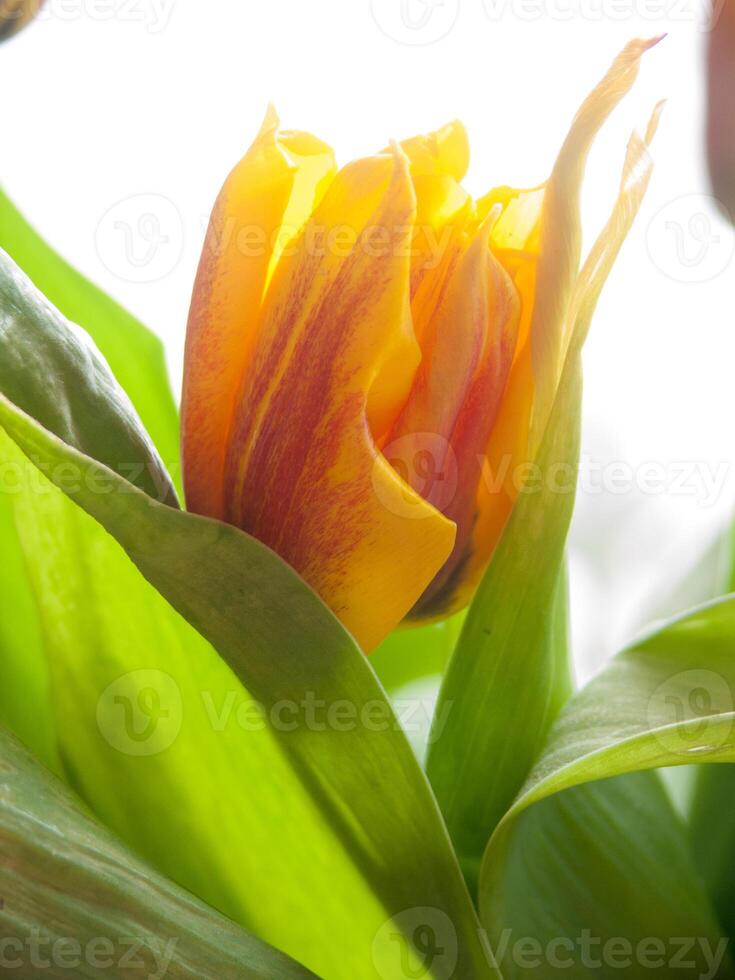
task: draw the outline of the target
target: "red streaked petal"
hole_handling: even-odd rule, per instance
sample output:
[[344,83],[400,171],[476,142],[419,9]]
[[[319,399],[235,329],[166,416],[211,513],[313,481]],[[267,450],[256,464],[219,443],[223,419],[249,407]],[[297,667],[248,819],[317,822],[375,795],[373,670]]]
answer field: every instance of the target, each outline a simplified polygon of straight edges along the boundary
[[[226,466],[226,517],[268,544],[304,576],[368,651],[404,617],[451,551],[455,527],[407,486],[377,450],[367,420],[368,397],[374,381],[397,348],[414,343],[409,308],[410,239],[415,212],[415,199],[405,156],[399,152],[356,161],[338,174],[289,255],[280,263],[266,297],[255,353],[240,392]],[[352,237],[351,248],[337,246],[336,230]],[[375,228],[386,232],[388,243],[375,247]]]
[[309,134],[279,134],[277,114],[271,109],[250,149],[229,175],[214,206],[193,291],[187,333],[182,410],[182,454],[187,504],[192,511],[218,517],[223,515],[222,486],[226,445],[237,389],[253,347],[264,290],[277,253],[285,246],[284,223],[304,223],[317,194],[335,171],[332,151]]

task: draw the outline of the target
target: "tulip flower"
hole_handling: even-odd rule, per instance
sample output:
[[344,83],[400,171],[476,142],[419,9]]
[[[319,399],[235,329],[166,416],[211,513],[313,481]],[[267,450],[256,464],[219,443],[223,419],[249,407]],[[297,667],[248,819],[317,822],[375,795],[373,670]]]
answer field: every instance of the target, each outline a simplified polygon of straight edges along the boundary
[[276,551],[305,578],[368,651],[402,621],[441,617],[466,605],[502,531],[519,490],[507,473],[536,456],[573,326],[590,316],[600,288],[632,220],[650,170],[647,150],[657,113],[644,140],[634,137],[629,147],[618,201],[609,223],[580,273],[579,196],[586,158],[597,130],[634,81],[642,53],[655,42],[634,41],[625,48],[579,110],[547,183],[529,190],[502,187],[475,201],[460,186],[469,163],[468,137],[459,121],[337,169],[331,148],[305,132],[281,131],[271,110],[248,153],[229,175],[215,205],[194,289],[187,335],[183,412],[183,467],[189,509],[237,525]]
[[0,42],[16,33],[28,24],[38,12],[44,0],[0,0]]
[[713,189],[719,202],[728,213],[729,220],[735,220],[735,131],[732,124],[732,106],[735,99],[735,0],[720,0],[713,5],[708,50],[708,87],[707,142],[709,166]]

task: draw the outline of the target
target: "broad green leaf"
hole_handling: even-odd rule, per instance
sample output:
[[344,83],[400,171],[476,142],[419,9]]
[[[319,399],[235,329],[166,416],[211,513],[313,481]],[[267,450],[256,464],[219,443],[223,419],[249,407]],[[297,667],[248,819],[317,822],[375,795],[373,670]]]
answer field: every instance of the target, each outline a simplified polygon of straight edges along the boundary
[[[735,598],[727,598],[695,610],[644,637],[613,659],[606,669],[567,704],[554,725],[547,744],[514,805],[501,822],[486,850],[480,878],[480,902],[482,917],[494,942],[505,925],[508,865],[529,808],[570,789],[631,772],[698,762],[727,762],[735,760],[735,659],[731,656],[735,634]],[[630,888],[634,884],[655,904],[650,884],[635,863],[630,835],[621,839],[632,854],[626,865]],[[597,899],[615,913],[614,896],[606,897],[605,880],[591,876]],[[693,893],[697,890],[697,877],[687,885]],[[721,976],[732,976],[729,966]]]
[[560,975],[578,980],[594,975],[643,980],[651,975],[722,978],[735,975],[702,882],[689,851],[686,834],[656,773],[642,772],[578,786],[537,803],[519,817],[508,846],[491,915],[495,947],[506,980],[535,975],[543,977]]
[[475,888],[480,861],[490,835],[516,795],[538,755],[551,723],[571,691],[567,634],[567,601],[564,549],[574,503],[574,488],[579,452],[581,373],[577,362],[567,374],[538,458],[537,478],[521,494],[471,606],[441,690],[436,716],[445,726],[430,745],[427,769],[468,882]]
[[[0,602],[2,610],[0,617],[0,723],[15,732],[49,768],[60,771],[49,692],[49,673],[45,655],[42,631],[38,620],[35,599],[21,551],[14,520],[14,512],[6,493],[0,490]],[[9,476],[6,460],[0,455],[0,485],[4,485]]]
[[[187,578],[208,619],[219,619],[223,603],[230,622],[227,640],[247,662],[239,677],[250,677],[253,700],[210,646],[145,582],[111,537],[46,482],[32,481],[33,466],[5,442],[5,459],[16,467],[22,491],[10,497],[42,619],[52,677],[52,692],[62,758],[70,779],[105,821],[171,876],[325,975],[376,976],[371,942],[392,915],[413,906],[437,908],[465,932],[459,960],[480,977],[488,972],[474,914],[429,788],[363,656],[312,591],[271,552],[234,529],[186,515],[183,527],[166,529],[171,544],[158,554],[164,579],[174,569]],[[98,505],[118,499],[120,527],[140,513],[149,527],[137,526],[143,548],[158,551],[156,526],[168,510],[87,456],[72,454],[45,429],[30,427],[61,454],[29,452],[33,463],[64,491]],[[104,389],[89,385],[97,400],[91,405],[65,396],[86,381],[94,361],[72,347],[66,372],[58,378],[59,400],[65,404],[63,433],[71,442],[112,462],[103,431],[89,429],[88,414],[108,413]],[[42,406],[43,371],[8,372],[6,387],[29,407]],[[421,845],[435,848],[421,881],[403,875],[398,860]],[[410,787],[407,810],[374,798],[383,752],[393,764],[385,796],[394,801]],[[302,641],[315,658],[331,656],[314,674],[294,672]],[[69,348],[67,326],[45,308],[47,337]],[[296,741],[288,711],[302,711],[303,750],[283,753]],[[345,786],[330,801],[322,782],[339,772]],[[282,610],[277,595],[265,606],[271,577],[294,608]],[[222,589],[228,559],[239,567],[230,591]],[[21,297],[12,301],[14,310],[35,301],[28,283]],[[222,533],[234,556],[208,542]],[[355,741],[374,750],[359,764]],[[193,580],[206,569],[202,599]],[[287,645],[288,661],[278,665],[276,653]],[[385,864],[389,838],[396,861]],[[357,723],[343,720],[344,710],[356,712]],[[387,941],[387,956],[400,955],[395,944]],[[151,821],[150,813],[166,813],[166,819]],[[315,862],[321,868],[317,883],[312,880]],[[13,406],[16,418],[30,419]],[[382,935],[396,932],[389,922]]]
[[[690,803],[689,824],[691,848],[708,888],[723,927],[731,942],[735,942],[735,765],[697,766]],[[712,573],[710,579],[710,597],[735,590],[735,562],[733,558],[733,546],[735,542],[735,523],[717,543],[709,564]]]
[[[8,251],[67,317],[84,327],[98,344],[136,408],[172,474],[178,473],[178,420],[169,387],[161,343],[138,322],[76,272],[43,242],[0,190],[0,246]],[[53,720],[48,709],[48,670],[43,649],[43,634],[9,504],[0,499],[0,552],[3,558],[0,574],[0,595],[5,614],[0,629],[0,721],[17,731],[49,766],[59,769],[54,745]],[[14,474],[3,471],[0,476],[3,489],[9,488]],[[46,404],[54,412],[54,403]]]
[[706,883],[726,935],[735,943],[735,826],[735,765],[700,766],[696,775],[695,789],[689,821],[690,843],[696,864]]
[[69,322],[38,293],[29,279],[4,252],[0,250],[0,391],[57,436],[96,458],[152,496],[176,507],[176,494],[165,468],[129,399],[117,382],[87,334]]
[[[36,471],[13,442],[0,429],[0,458],[19,472],[27,483],[2,501],[12,508],[39,614],[51,677],[51,712],[67,777],[100,819],[157,868],[226,914],[329,979],[346,970],[356,977],[371,976],[371,964],[362,947],[387,917],[383,908],[342,848],[270,733],[259,708],[215,651],[143,578],[112,537]],[[14,691],[20,704],[28,708],[27,695]]]
[[[269,728],[309,802],[325,823],[333,851],[381,904],[382,923],[368,903],[365,914],[334,895],[323,909],[306,887],[299,891],[293,911],[274,919],[261,894],[253,899],[252,915],[267,918],[270,930],[261,934],[326,977],[381,977],[407,953],[393,940],[402,926],[411,936],[424,935],[421,918],[440,916],[457,940],[457,974],[469,978],[497,975],[478,932],[475,914],[432,793],[367,661],[330,612],[296,574],[268,549],[235,528],[161,505],[107,469],[59,440],[0,396],[0,423],[25,453],[116,538],[146,578],[216,648],[273,722]],[[324,920],[307,956],[287,942],[276,943],[272,932],[303,929],[301,906],[310,901]],[[291,861],[311,859],[315,884],[333,886],[322,864],[331,857],[323,845],[316,856],[309,853],[299,825],[288,829],[301,838],[283,857]],[[103,590],[102,600],[94,604],[91,627],[96,630],[100,614],[114,614],[102,582],[104,563],[93,558],[83,571],[89,584]],[[158,698],[132,685],[114,693],[133,709],[135,703],[171,724]],[[200,825],[221,836],[224,821],[241,819],[215,796],[200,803],[209,812]],[[252,807],[256,807],[267,770],[247,785]],[[270,848],[287,848],[280,819],[273,828]],[[242,880],[243,871],[225,854],[232,883]],[[76,469],[78,482],[57,479],[62,465]],[[168,827],[172,850],[187,836]],[[146,813],[139,801],[123,800],[120,806]],[[130,797],[134,766],[121,782]],[[93,492],[100,481],[115,488],[111,494]],[[201,796],[199,768],[188,776]],[[132,606],[126,611],[135,626],[141,614]],[[173,819],[186,826],[188,814],[178,813]],[[156,776],[164,776],[168,769],[160,760]],[[290,797],[280,802],[289,812],[293,805]],[[410,924],[399,916],[414,909]],[[181,684],[181,667],[171,675]],[[424,958],[420,947],[413,960]]]
[[0,247],[9,254],[39,290],[67,319],[83,328],[90,335],[133,404],[177,486],[179,469],[179,431],[177,414],[169,383],[162,344],[159,339],[114,301],[75,270],[41,239],[0,189]]
[[256,978],[267,980],[304,980],[315,975],[275,951],[149,868],[86,813],[68,790],[52,777],[13,736],[0,728],[0,970],[3,974],[57,978],[125,976],[209,980]]

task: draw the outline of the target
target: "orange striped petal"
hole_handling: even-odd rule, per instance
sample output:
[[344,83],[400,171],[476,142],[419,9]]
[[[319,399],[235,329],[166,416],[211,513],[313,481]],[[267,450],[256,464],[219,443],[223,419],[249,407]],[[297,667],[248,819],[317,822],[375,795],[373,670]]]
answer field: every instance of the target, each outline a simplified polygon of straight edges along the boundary
[[489,240],[495,216],[491,214],[454,265],[438,303],[425,330],[424,357],[407,404],[398,421],[386,451],[393,464],[409,474],[413,487],[458,526],[454,551],[413,612],[417,615],[437,615],[451,604],[455,583],[466,560],[476,513],[476,500],[483,456],[502,398],[515,351],[520,305],[512,280],[489,249]]
[[460,184],[469,166],[469,143],[466,131],[461,121],[455,120],[436,131],[405,140],[400,144],[411,164],[411,173],[417,200],[416,222],[412,245],[411,291],[412,300],[425,276],[441,277],[440,266],[450,240],[453,225],[464,217],[471,205],[470,197]]
[[[410,138],[399,144],[409,160],[411,176],[416,197],[416,212],[411,243],[411,303],[420,293],[418,306],[435,305],[437,294],[450,266],[457,236],[472,205],[471,199],[458,182],[466,171],[469,161],[469,145],[465,129],[459,121],[453,121],[435,132]],[[370,393],[369,414],[371,429],[379,444],[384,442],[408,396],[420,358],[421,331],[426,319],[414,316],[414,337],[401,348],[396,348],[390,361],[385,364]]]
[[229,175],[214,206],[193,291],[187,332],[182,410],[182,450],[186,497],[189,510],[220,518],[224,511],[222,494],[226,443],[238,388],[252,352],[266,282],[279,254],[306,218],[336,170],[331,149],[306,133],[279,133],[276,113],[270,109],[258,136],[246,154]]
[[227,455],[225,489],[226,517],[272,547],[314,587],[367,651],[373,647],[405,616],[452,551],[455,526],[410,488],[377,450],[367,419],[368,398],[375,380],[397,350],[414,343],[409,306],[410,241],[415,214],[415,198],[406,157],[399,151],[354,162],[338,174],[288,255],[279,263],[266,297],[252,361],[241,386]]

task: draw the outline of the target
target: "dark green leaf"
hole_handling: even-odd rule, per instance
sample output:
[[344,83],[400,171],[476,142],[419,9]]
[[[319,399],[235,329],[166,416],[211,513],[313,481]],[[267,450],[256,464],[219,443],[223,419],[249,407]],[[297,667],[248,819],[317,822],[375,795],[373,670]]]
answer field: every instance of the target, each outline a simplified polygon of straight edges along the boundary
[[82,327],[90,335],[109,365],[117,381],[127,393],[174,481],[178,487],[179,458],[179,429],[176,408],[170,389],[162,345],[158,338],[103,292],[83,277],[42,240],[0,189],[0,245],[33,282],[37,288],[69,321]]
[[30,281],[7,255],[0,250],[0,392],[62,439],[98,459],[152,496],[169,504],[177,505],[176,494],[165,468],[131,403],[88,336],[80,329],[70,323],[39,294]]

